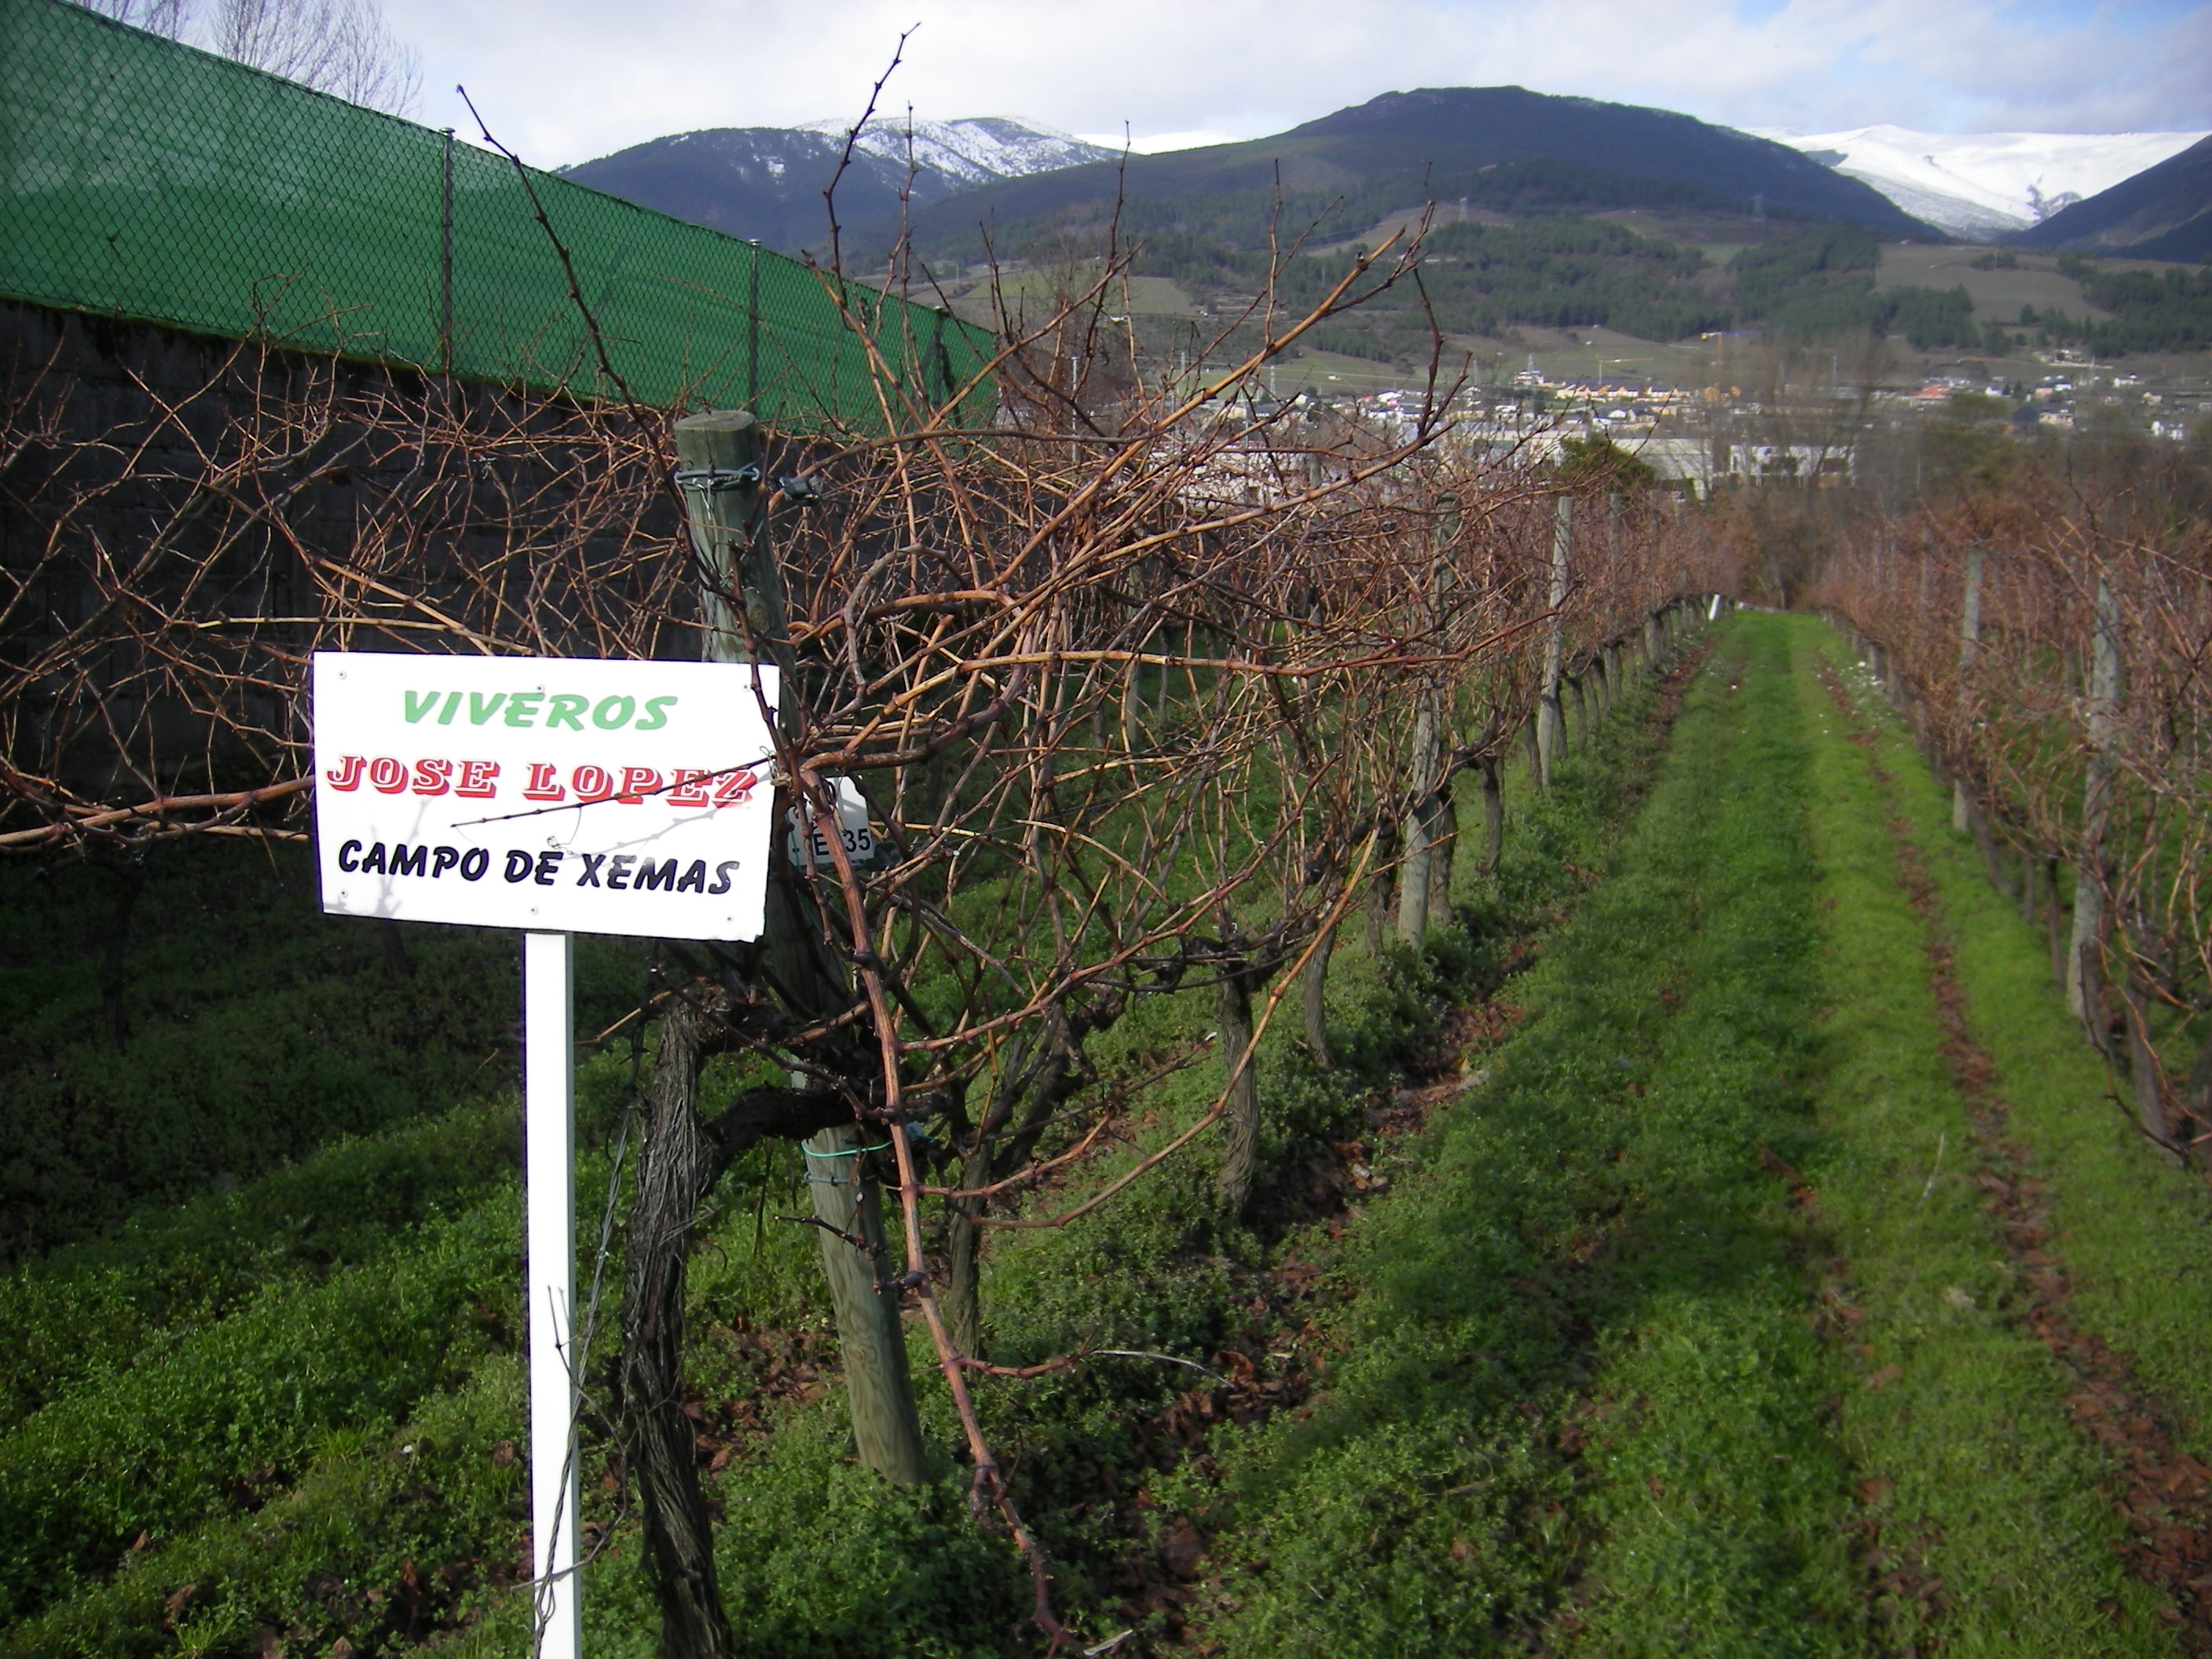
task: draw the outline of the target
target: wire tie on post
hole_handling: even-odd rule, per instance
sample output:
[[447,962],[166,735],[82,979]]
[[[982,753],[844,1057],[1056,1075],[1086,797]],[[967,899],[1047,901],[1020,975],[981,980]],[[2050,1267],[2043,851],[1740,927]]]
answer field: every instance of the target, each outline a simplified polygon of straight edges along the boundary
[[735,469],[709,467],[699,469],[678,469],[674,474],[674,481],[679,489],[696,489],[713,493],[733,490],[749,490],[757,489],[763,477],[763,467],[757,461]]

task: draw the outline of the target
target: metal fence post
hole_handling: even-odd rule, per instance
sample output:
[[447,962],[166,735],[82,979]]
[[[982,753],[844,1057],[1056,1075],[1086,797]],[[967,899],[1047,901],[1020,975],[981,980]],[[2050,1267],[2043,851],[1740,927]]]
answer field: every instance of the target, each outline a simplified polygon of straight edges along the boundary
[[534,1653],[540,1659],[576,1659],[580,1638],[576,1355],[574,1350],[574,1076],[572,940],[568,934],[532,933],[524,937],[526,1271],[532,1511],[532,1575],[534,1583]]
[[755,238],[750,240],[748,326],[747,410],[757,412],[759,407],[760,376],[759,352],[761,325],[760,306],[760,277],[762,244]]
[[453,172],[454,129],[446,128],[444,133],[441,173],[441,250],[440,372],[450,376],[453,368]]

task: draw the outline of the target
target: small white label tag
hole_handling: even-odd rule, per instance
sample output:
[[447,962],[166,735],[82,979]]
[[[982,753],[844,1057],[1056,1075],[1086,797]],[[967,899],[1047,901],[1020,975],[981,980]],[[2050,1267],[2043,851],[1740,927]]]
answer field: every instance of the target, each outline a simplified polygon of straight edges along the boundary
[[[848,778],[829,780],[836,786],[838,831],[848,860],[857,866],[872,864],[876,859],[879,845],[869,827],[868,809],[855,784]],[[830,828],[817,818],[811,833],[805,827],[805,814],[795,805],[787,811],[786,854],[793,868],[835,868],[836,856],[827,840]]]

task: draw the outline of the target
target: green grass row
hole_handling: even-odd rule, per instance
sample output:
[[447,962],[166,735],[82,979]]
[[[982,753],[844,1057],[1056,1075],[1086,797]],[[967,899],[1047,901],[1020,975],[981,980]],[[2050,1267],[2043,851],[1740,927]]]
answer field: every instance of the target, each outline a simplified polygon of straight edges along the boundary
[[2045,1184],[2053,1201],[2053,1253],[2063,1262],[2072,1287],[2071,1319],[2130,1358],[2138,1380],[2162,1406],[2182,1447],[2203,1458],[2212,1451],[2212,1369],[2205,1364],[2206,1332],[2212,1329],[2212,1199],[2201,1176],[2179,1168],[2142,1141],[2102,1060],[2081,1036],[2052,979],[2042,932],[2021,921],[2013,902],[1990,885],[1971,839],[1950,829],[1949,794],[1929,775],[1902,725],[1888,713],[1838,642],[1821,637],[1820,647],[1851,687],[1860,719],[1875,738],[1875,757],[1892,778],[1886,810],[1900,818],[1936,890],[1940,925],[1954,950],[1968,1035],[1994,1061],[1994,1092],[2008,1107],[2007,1136],[2032,1156],[2030,1172]]
[[[1940,1642],[1945,1653],[1997,1656],[2171,1652],[2150,1589],[2121,1570],[2122,1528],[2097,1488],[2110,1471],[2098,1449],[2065,1419],[2061,1380],[2041,1343],[2013,1316],[2013,1271],[1985,1212],[1976,1135],[1948,1068],[1929,975],[1928,926],[1900,885],[1890,821],[1902,806],[1915,818],[1915,840],[1955,861],[1954,878],[1989,899],[1956,934],[1975,962],[1960,963],[1970,997],[1984,994],[1988,934],[2026,932],[1984,880],[1968,841],[1948,830],[1948,802],[1853,675],[1856,714],[1841,714],[1818,677],[1849,666],[1832,634],[1808,620],[1791,627],[1795,687],[1813,743],[1814,840],[1823,872],[1825,1051],[1818,1109],[1831,1133],[1808,1170],[1840,1264],[1830,1317],[1852,1351],[1839,1431],[1866,1483],[1860,1494],[1883,1572],[1908,1575],[1875,1603],[1884,1639],[1898,1649]],[[1882,730],[1881,766],[1895,781],[1885,788],[1851,730]],[[2053,1175],[2069,1186],[2094,1188],[2100,1174],[2071,1159]],[[2026,1005],[2064,1038],[2063,1011],[2046,994]],[[2078,1103],[2092,1119],[2101,1115],[2094,1095]]]
[[53,1252],[0,1280],[0,1326],[10,1338],[0,1352],[0,1431],[8,1431],[42,1407],[167,1352],[178,1340],[283,1283],[316,1279],[408,1247],[412,1230],[424,1221],[471,1208],[497,1188],[512,1184],[520,1157],[520,1114],[513,1097],[475,1102],[375,1136],[346,1137],[232,1193],[198,1198],[167,1213],[140,1215],[117,1235]]
[[2081,1037],[2051,979],[2041,933],[2021,921],[2013,903],[1989,884],[1971,840],[1949,830],[1949,798],[1921,766],[1901,724],[1884,715],[1879,726],[1882,764],[1898,778],[1894,799],[1926,861],[1957,956],[1969,1032],[1996,1063],[1996,1089],[2010,1109],[2011,1132],[2038,1156],[2038,1172],[2052,1184],[2058,1245],[2073,1274],[2075,1318],[2132,1357],[2139,1374],[2177,1412],[2197,1453],[2212,1450],[2212,1367],[2205,1364],[2205,1334],[2212,1326],[2212,1205],[2202,1176],[2178,1168],[2142,1142],[2101,1060]]
[[[131,861],[11,862],[0,868],[0,1263],[29,1261],[59,1245],[109,1237],[130,1219],[211,1191],[234,1190],[343,1136],[365,1136],[513,1085],[518,978],[514,941],[494,930],[413,927],[404,936],[412,972],[396,972],[375,924],[319,915],[307,850],[181,842],[154,844]],[[579,1024],[593,1032],[635,1003],[641,953],[631,941],[593,940],[580,953]],[[119,1005],[126,1029],[119,1047],[110,1027],[100,976],[118,902],[131,881],[141,884],[123,936]]]
[[1530,1023],[1498,1057],[1488,1082],[1436,1125],[1392,1200],[1371,1217],[1337,1264],[1346,1294],[1330,1390],[1309,1415],[1256,1434],[1234,1460],[1229,1496],[1212,1516],[1224,1599],[1209,1632],[1237,1653],[1467,1654],[1547,1643],[1599,1651],[1674,1651],[1684,1632],[1701,1632],[1711,1652],[1798,1652],[1826,1632],[1851,1651],[1856,1603],[1840,1515],[1848,1489],[1820,1413],[1834,1369],[1808,1322],[1784,1183],[1761,1154],[1802,1159],[1811,1133],[1801,1087],[1809,1023],[1810,860],[1802,838],[1802,757],[1771,638],[1753,626],[1731,629],[1690,697],[1657,786],[1604,883],[1553,943],[1522,990]]

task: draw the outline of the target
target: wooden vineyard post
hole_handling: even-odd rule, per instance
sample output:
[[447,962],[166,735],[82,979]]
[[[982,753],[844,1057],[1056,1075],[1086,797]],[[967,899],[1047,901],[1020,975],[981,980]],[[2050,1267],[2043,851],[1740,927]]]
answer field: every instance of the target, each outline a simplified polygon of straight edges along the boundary
[[1499,759],[1495,753],[1485,753],[1478,760],[1485,828],[1485,850],[1481,870],[1485,877],[1495,875],[1503,854],[1504,814]]
[[[1440,876],[1448,886],[1450,848],[1445,761],[1448,712],[1440,672],[1432,669],[1423,676],[1417,709],[1411,770],[1413,805],[1406,826],[1407,848],[1400,880],[1397,930],[1401,942],[1419,949],[1440,907],[1449,919],[1449,894],[1435,890]],[[1449,550],[1457,536],[1456,500],[1445,496],[1432,532],[1427,624],[1433,634],[1443,628],[1450,574]]]
[[2121,686],[2117,606],[2107,580],[2100,574],[2095,590],[2090,693],[2087,704],[2089,749],[2080,844],[2075,859],[2075,881],[2071,942],[2065,971],[2068,1006],[2100,1048],[2106,1047],[2100,1012],[2097,954],[2100,947],[2104,920],[2103,836],[2109,813],[2113,768],[2112,754]]
[[866,1241],[866,1253],[825,1229],[818,1232],[824,1269],[836,1314],[856,1446],[861,1463],[899,1484],[915,1484],[927,1478],[927,1464],[913,1392],[893,1269],[885,1241],[880,1187],[864,1168],[866,1154],[885,1149],[872,1136],[864,1142],[859,1126],[839,1126],[805,1142],[806,1176],[815,1215],[842,1234]]
[[[903,1485],[925,1479],[927,1462],[908,1370],[898,1296],[885,1247],[880,1191],[866,1164],[878,1137],[854,1123],[823,1131],[805,1143],[807,1181],[834,1308],[859,1455],[863,1464]],[[767,481],[763,429],[750,412],[725,410],[687,416],[676,424],[678,459],[701,570],[706,655],[715,661],[742,662],[785,653],[786,615],[781,580],[766,531]],[[763,944],[777,981],[801,1018],[835,1016],[852,1002],[852,987],[824,945],[820,915],[778,850],[773,850]],[[746,625],[736,626],[739,604]]]
[[1397,933],[1401,943],[1418,948],[1425,937],[1429,909],[1429,890],[1436,827],[1433,796],[1437,789],[1441,743],[1433,686],[1422,688],[1414,727],[1412,771],[1413,805],[1405,823],[1405,852],[1399,880]]
[[1254,1024],[1250,1004],[1251,963],[1236,951],[1238,943],[1234,928],[1225,921],[1216,1003],[1219,1053],[1230,1079],[1224,1127],[1227,1143],[1217,1183],[1231,1213],[1242,1216],[1249,1200],[1255,1172],[1260,1110],[1256,1061],[1252,1054]]
[[1559,696],[1565,629],[1564,607],[1569,588],[1572,497],[1563,493],[1558,499],[1553,542],[1548,604],[1552,615],[1547,634],[1535,730],[1540,787],[1548,788],[1556,763],[1563,746],[1563,723]]
[[[1962,586],[1959,665],[1960,678],[1960,696],[1962,703],[1970,696],[1969,684],[1978,651],[1981,616],[1982,550],[1978,544],[1968,547]],[[1954,830],[1965,832],[1973,828],[1973,805],[1963,776],[1954,776],[1953,823]]]
[[1364,944],[1370,957],[1380,961],[1389,922],[1400,842],[1399,824],[1386,809],[1379,809],[1375,831],[1376,848],[1364,906],[1363,933]]
[[1328,1036],[1326,988],[1328,968],[1334,945],[1334,927],[1324,924],[1322,935],[1301,973],[1301,1003],[1303,1037],[1316,1063],[1324,1070],[1333,1067],[1334,1059]]
[[1419,950],[1429,926],[1429,872],[1436,836],[1436,809],[1433,805],[1440,737],[1436,729],[1436,690],[1425,685],[1420,693],[1420,712],[1413,715],[1413,806],[1405,820],[1405,861],[1398,869],[1398,942]]

